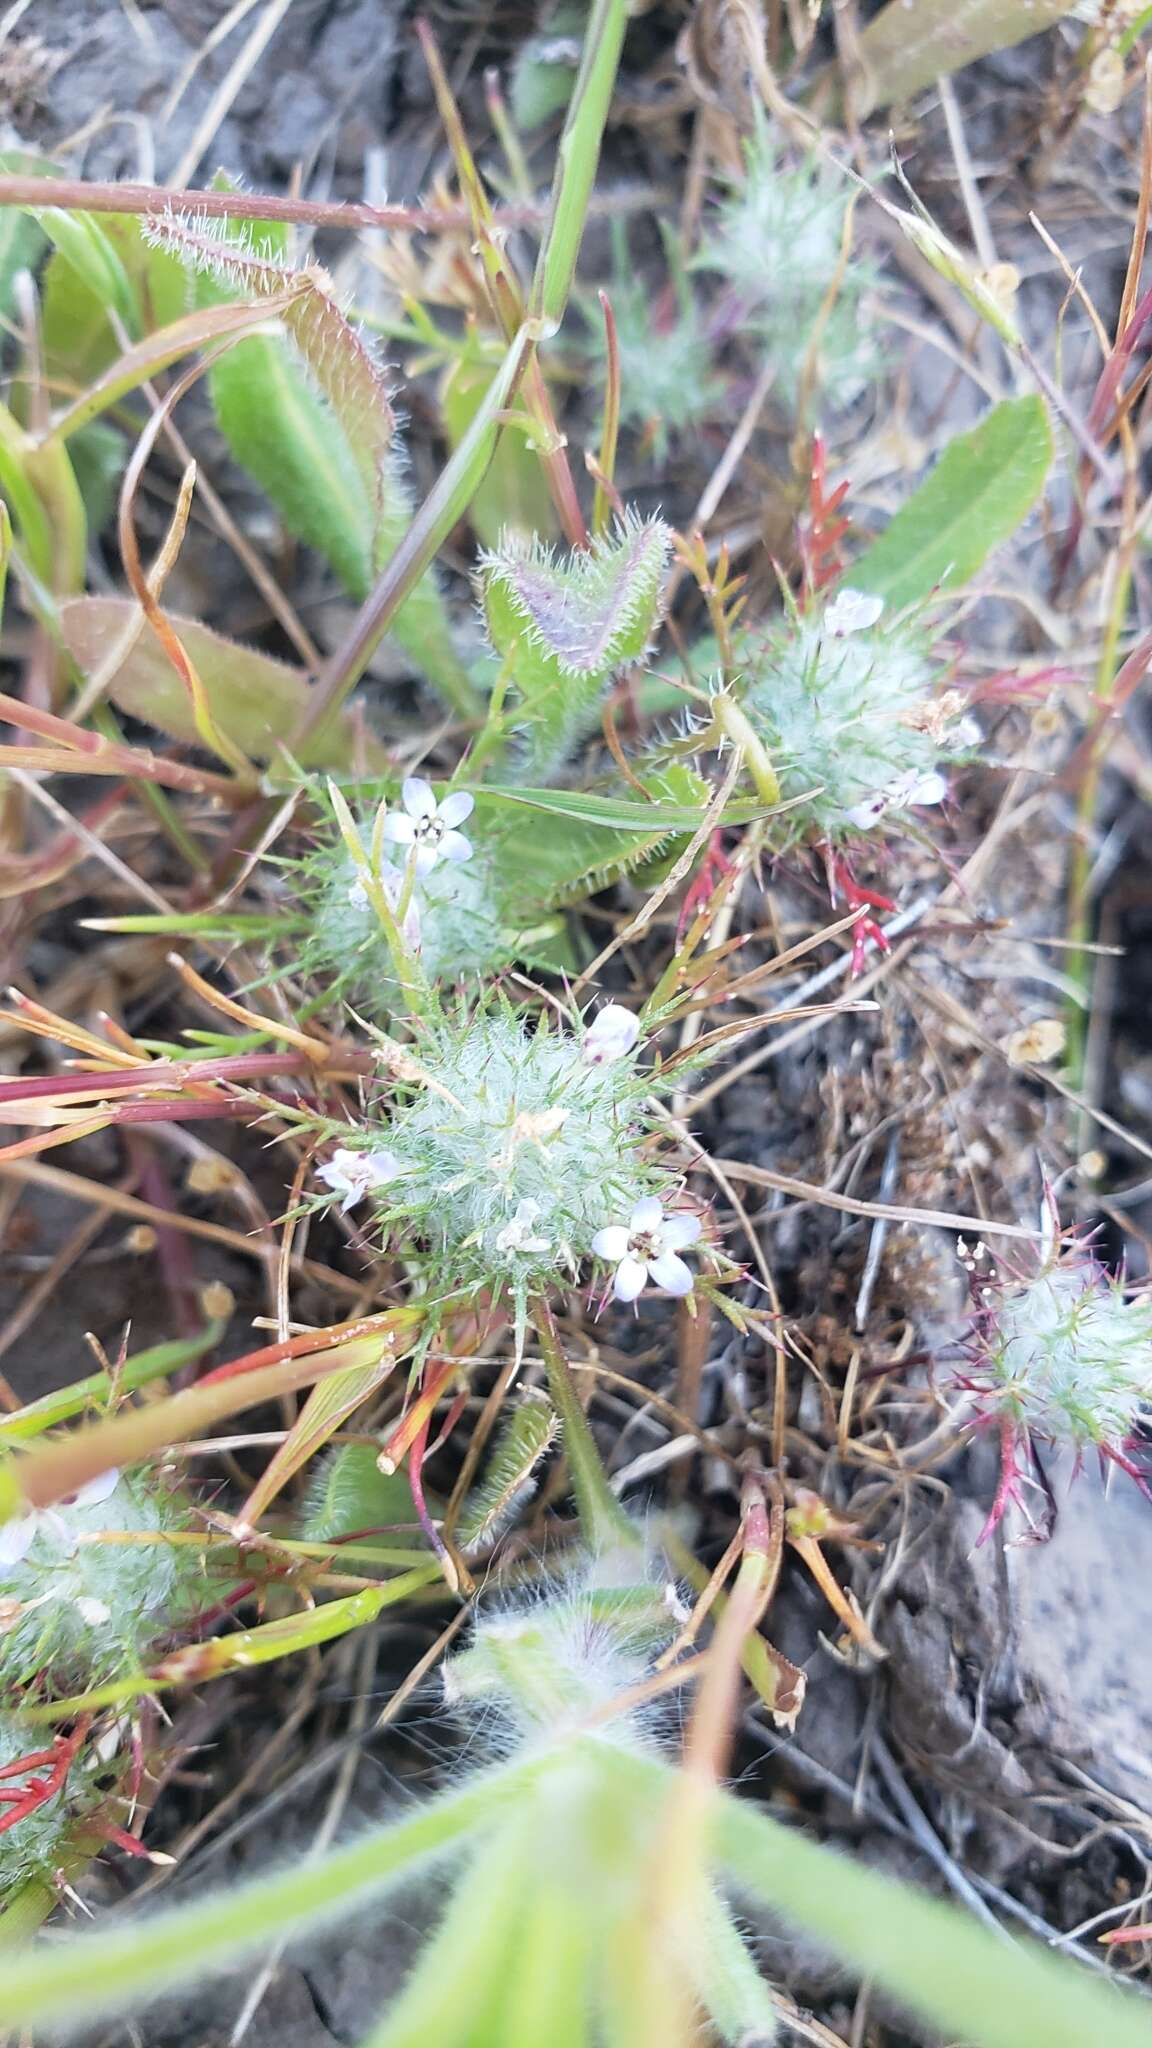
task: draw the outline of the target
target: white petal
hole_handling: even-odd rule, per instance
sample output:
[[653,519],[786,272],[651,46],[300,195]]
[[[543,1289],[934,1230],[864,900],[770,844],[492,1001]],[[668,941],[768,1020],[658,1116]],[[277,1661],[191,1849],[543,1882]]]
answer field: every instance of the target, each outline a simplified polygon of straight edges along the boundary
[[922,806],[935,805],[944,801],[948,793],[949,786],[945,777],[934,770],[917,779],[902,798],[904,804]]
[[702,1225],[699,1216],[689,1213],[677,1213],[670,1216],[666,1221],[662,1232],[663,1242],[669,1249],[678,1250],[696,1243],[701,1235]]
[[872,594],[844,587],[824,613],[824,628],[834,635],[845,635],[866,629],[877,622],[884,608],[884,600]]
[[471,841],[462,833],[456,830],[446,832],[440,842],[438,851],[442,857],[452,863],[464,863],[472,857],[473,849]]
[[663,1221],[663,1206],[658,1197],[646,1197],[635,1205],[631,1214],[630,1225],[633,1234],[648,1233],[658,1229]]
[[77,1491],[67,1504],[77,1508],[84,1508],[101,1503],[109,1498],[118,1485],[120,1476],[118,1469],[114,1468],[97,1475]]
[[665,1250],[648,1265],[649,1277],[660,1287],[674,1296],[684,1296],[691,1292],[694,1282],[691,1269],[674,1251]]
[[99,1627],[111,1620],[111,1610],[104,1602],[94,1597],[81,1595],[76,1598],[74,1604],[77,1611],[88,1626]]
[[847,810],[845,814],[848,823],[856,829],[862,831],[873,830],[890,806],[888,797],[878,795]]
[[402,813],[392,812],[387,816],[384,827],[384,837],[396,844],[407,845],[412,843],[416,836],[416,828],[413,818]]
[[629,1303],[635,1300],[643,1290],[648,1276],[648,1267],[639,1259],[629,1256],[621,1260],[614,1275],[613,1290],[616,1298],[622,1302]]
[[442,800],[438,807],[438,815],[441,823],[446,827],[456,827],[464,823],[471,815],[476,804],[473,795],[463,791],[452,791]]
[[411,857],[417,877],[424,877],[433,871],[438,863],[441,849],[426,840],[417,845],[414,853]]
[[337,1192],[342,1192],[358,1175],[360,1154],[347,1148],[338,1148],[329,1160],[316,1170],[316,1178]]
[[412,820],[433,817],[437,809],[435,794],[430,784],[421,777],[409,777],[404,780],[401,793],[404,810]]
[[607,1261],[615,1263],[627,1256],[629,1241],[629,1231],[624,1225],[612,1225],[600,1229],[592,1239],[592,1250],[599,1257]]
[[585,1034],[582,1049],[584,1059],[594,1065],[611,1064],[630,1053],[638,1040],[640,1028],[638,1017],[622,1005],[610,1003],[600,1010]]
[[402,1171],[402,1165],[396,1154],[386,1147],[362,1155],[362,1178],[367,1187],[384,1187]]
[[23,1516],[8,1521],[0,1527],[0,1569],[17,1564],[25,1557],[35,1538],[38,1526],[38,1518],[34,1511]]

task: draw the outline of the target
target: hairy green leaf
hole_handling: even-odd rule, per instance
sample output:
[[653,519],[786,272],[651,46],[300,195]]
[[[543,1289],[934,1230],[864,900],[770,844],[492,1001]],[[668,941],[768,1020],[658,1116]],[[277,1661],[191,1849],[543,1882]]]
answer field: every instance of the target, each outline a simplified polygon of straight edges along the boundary
[[[287,259],[285,237],[217,229],[217,224],[164,217],[149,224],[151,236],[198,272],[201,301],[247,296],[279,303],[285,334],[256,336],[221,355],[209,372],[209,386],[220,427],[234,455],[265,490],[290,532],[323,554],[352,596],[362,601],[411,522],[411,504],[400,475],[395,420],[386,377],[364,337],[343,313],[328,275],[315,265],[295,269]],[[451,703],[462,706],[471,700],[471,687],[458,657],[441,595],[429,572],[399,610],[392,626],[394,636]]]
[[562,560],[537,540],[514,534],[482,559],[479,577],[486,620],[493,648],[508,664],[522,701],[521,719],[527,771],[548,775],[595,725],[606,688],[613,674],[644,657],[658,623],[672,536],[662,521],[628,518],[613,534]]
[[320,1460],[310,1477],[301,1517],[301,1532],[306,1541],[322,1543],[386,1528],[399,1540],[396,1530],[413,1524],[412,1548],[424,1548],[423,1534],[415,1527],[412,1495],[407,1474],[403,1469],[387,1476],[379,1469],[377,1449],[371,1442],[342,1445]]
[[[649,803],[594,793],[543,788],[494,787],[485,791],[485,798],[495,803],[524,805],[533,810],[620,833],[647,832],[660,836],[673,831],[695,831],[701,825],[705,806],[695,809],[683,803],[656,801]],[[752,822],[767,815],[767,807],[757,800],[743,799],[729,802],[717,824],[734,825]]]
[[954,439],[919,488],[850,572],[851,587],[880,596],[893,611],[924,600],[937,590],[960,588],[974,576],[991,552],[1020,526],[1040,495],[1052,459],[1053,445],[1047,410],[1040,396],[1028,396],[999,403],[975,429]]
[[506,1417],[490,1457],[483,1480],[466,1498],[456,1529],[457,1540],[465,1555],[493,1543],[531,1496],[536,1468],[556,1441],[559,1427],[555,1412],[542,1394],[530,1390]]

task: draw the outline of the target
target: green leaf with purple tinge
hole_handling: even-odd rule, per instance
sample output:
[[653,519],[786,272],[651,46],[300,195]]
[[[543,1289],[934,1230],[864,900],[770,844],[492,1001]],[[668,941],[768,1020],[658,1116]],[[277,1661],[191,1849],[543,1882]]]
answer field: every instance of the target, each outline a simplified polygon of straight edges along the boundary
[[526,767],[545,776],[596,723],[606,687],[615,673],[644,658],[658,623],[672,542],[671,530],[660,520],[630,517],[586,551],[561,557],[537,541],[513,534],[482,559],[479,579],[487,627],[494,649],[507,664],[522,701]]

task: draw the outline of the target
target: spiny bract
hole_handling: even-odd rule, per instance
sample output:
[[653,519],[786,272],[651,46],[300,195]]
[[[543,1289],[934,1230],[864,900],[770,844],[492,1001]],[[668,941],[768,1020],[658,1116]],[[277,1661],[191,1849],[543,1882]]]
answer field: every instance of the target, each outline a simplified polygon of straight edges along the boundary
[[[59,1872],[66,1866],[68,1848],[80,1822],[98,1805],[104,1795],[94,1781],[92,1765],[86,1758],[71,1763],[58,1789],[38,1803],[29,1802],[30,1809],[0,1831],[0,1925],[5,1907],[14,1903],[21,1888],[30,1884],[55,1888]],[[43,1759],[52,1745],[51,1731],[8,1713],[0,1714],[0,1774],[34,1756]],[[51,1778],[52,1763],[42,1760],[24,1770],[0,1778],[5,1791],[24,1794]],[[10,1815],[15,1802],[5,1804]]]
[[972,746],[979,733],[956,691],[938,691],[926,633],[914,620],[882,621],[880,600],[845,589],[828,605],[746,636],[736,648],[742,702],[753,728],[768,751],[785,800],[803,799],[779,821],[793,839],[814,836],[833,842],[873,829],[887,813],[940,802],[948,790],[939,764]]
[[[0,1687],[22,1687],[36,1682],[57,1692],[75,1692],[138,1669],[150,1651],[202,1603],[205,1579],[198,1546],[165,1540],[187,1528],[187,1503],[162,1482],[143,1474],[107,1473],[83,1488],[70,1503],[32,1512],[0,1528],[0,1604],[6,1612],[0,1635]],[[116,1542],[125,1535],[145,1540]]]
[[542,776],[551,773],[596,724],[603,698],[613,675],[644,658],[659,622],[672,544],[671,530],[661,521],[627,514],[612,534],[600,536],[585,550],[561,557],[538,540],[513,533],[481,559],[478,578],[486,626],[494,650],[506,663],[520,697],[521,765]]

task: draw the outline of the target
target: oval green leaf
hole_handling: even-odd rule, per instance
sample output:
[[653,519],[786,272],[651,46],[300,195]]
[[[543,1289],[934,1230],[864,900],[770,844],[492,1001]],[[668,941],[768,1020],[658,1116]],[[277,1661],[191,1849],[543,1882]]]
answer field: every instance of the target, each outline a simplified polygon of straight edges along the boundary
[[922,601],[937,591],[964,587],[994,550],[1019,527],[1040,496],[1052,458],[1053,444],[1046,406],[1040,397],[1032,395],[999,403],[975,429],[952,440],[924,482],[848,574],[852,588],[879,595],[893,611]]

